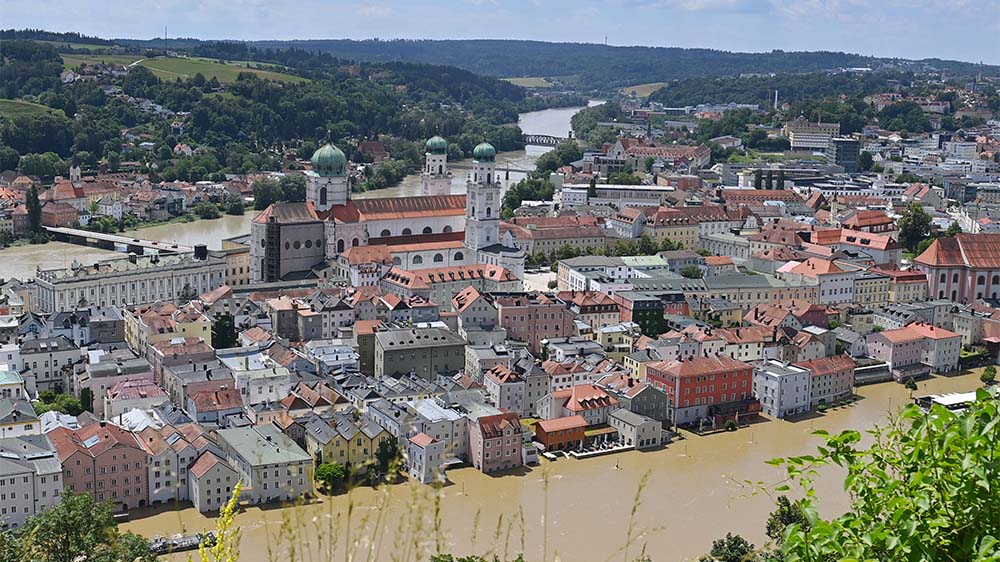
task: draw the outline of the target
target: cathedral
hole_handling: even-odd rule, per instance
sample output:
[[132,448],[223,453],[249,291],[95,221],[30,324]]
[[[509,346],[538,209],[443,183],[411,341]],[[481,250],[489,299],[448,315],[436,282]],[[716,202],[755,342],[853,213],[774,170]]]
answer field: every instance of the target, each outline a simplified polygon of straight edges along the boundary
[[311,157],[312,169],[307,172],[306,202],[302,203],[275,203],[260,213],[251,224],[250,252],[252,281],[269,282],[322,275],[322,271],[334,271],[336,275],[350,280],[358,274],[358,265],[384,272],[393,267],[409,271],[483,264],[503,267],[518,277],[523,277],[524,252],[516,247],[510,233],[500,236],[501,181],[495,169],[496,148],[485,142],[475,147],[465,195],[451,195],[452,174],[448,171],[446,139],[436,136],[426,142],[425,164],[420,176],[420,196],[352,199],[346,157],[342,151],[329,142],[320,148]]

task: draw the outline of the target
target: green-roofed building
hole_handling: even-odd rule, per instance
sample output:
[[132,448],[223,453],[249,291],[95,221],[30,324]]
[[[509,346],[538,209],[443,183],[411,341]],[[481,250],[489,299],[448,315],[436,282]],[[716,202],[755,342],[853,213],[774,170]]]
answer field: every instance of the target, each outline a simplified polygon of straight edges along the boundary
[[289,437],[269,423],[257,426],[223,429],[218,431],[219,444],[230,463],[240,475],[244,489],[244,498],[254,503],[266,503],[292,500],[312,493],[312,458]]

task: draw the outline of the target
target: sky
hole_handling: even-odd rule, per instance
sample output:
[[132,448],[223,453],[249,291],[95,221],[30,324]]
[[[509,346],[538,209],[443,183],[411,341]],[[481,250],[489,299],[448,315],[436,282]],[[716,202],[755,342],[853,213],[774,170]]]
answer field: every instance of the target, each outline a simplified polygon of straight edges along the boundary
[[505,38],[568,42],[604,43],[606,36],[608,44],[713,48],[727,51],[828,50],[907,58],[943,58],[1000,65],[1000,0],[255,0],[0,0],[0,27],[73,31],[110,38],[149,38],[162,36],[166,24],[168,36],[214,39],[430,38],[434,39]]

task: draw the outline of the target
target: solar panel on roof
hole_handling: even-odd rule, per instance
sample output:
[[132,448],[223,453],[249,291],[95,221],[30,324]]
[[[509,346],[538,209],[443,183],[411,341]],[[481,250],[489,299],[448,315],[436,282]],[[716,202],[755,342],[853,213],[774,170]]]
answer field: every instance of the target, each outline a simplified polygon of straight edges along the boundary
[[94,435],[83,442],[83,446],[88,449],[98,444],[100,440],[99,436]]
[[174,433],[169,436],[166,440],[166,441],[169,445],[173,445],[176,441],[178,441],[181,437],[179,433]]

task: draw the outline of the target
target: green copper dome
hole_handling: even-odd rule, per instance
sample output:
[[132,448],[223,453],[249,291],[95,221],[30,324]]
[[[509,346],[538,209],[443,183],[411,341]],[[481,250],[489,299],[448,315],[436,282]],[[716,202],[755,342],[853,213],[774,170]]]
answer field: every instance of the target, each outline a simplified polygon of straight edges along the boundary
[[435,135],[426,141],[425,145],[427,152],[435,154],[447,154],[448,144],[446,140],[440,136]]
[[344,172],[347,160],[345,155],[339,148],[328,142],[314,153],[311,159],[313,170],[323,177],[345,174]]
[[483,161],[494,161],[496,154],[496,150],[491,144],[484,142],[476,146],[473,152],[473,156],[476,160]]

